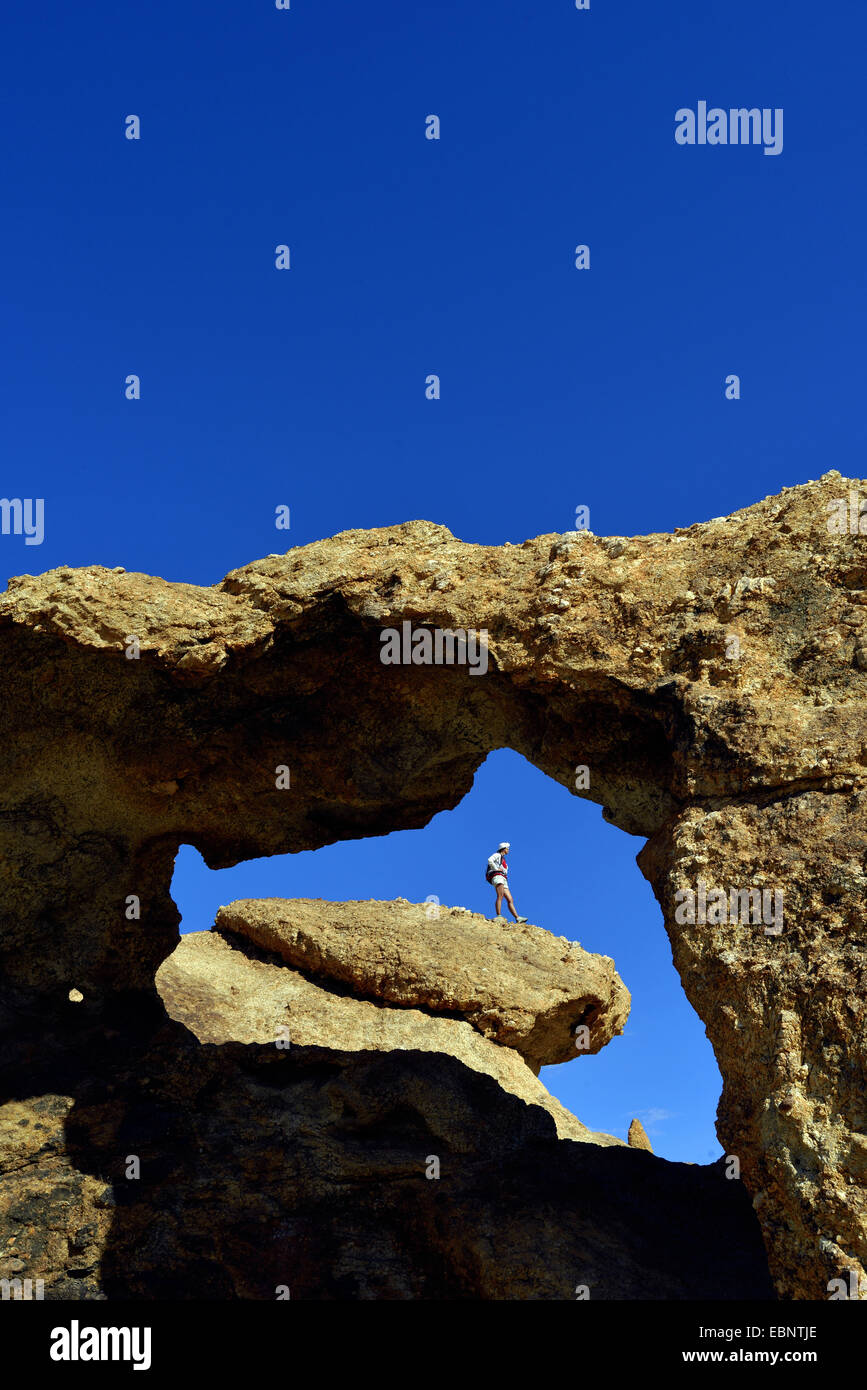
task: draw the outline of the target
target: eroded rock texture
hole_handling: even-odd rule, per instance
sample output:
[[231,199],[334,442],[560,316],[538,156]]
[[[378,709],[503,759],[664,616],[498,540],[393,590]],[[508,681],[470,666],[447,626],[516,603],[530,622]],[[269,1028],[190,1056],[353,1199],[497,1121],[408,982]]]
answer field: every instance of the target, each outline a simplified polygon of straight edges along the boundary
[[393,902],[330,903],[317,900],[239,900],[219,910],[217,929],[236,934],[322,981],[347,985],[358,995],[439,1015],[459,1015],[485,1037],[514,1050],[534,1069],[575,1059],[577,1028],[587,1028],[580,1049],[592,1055],[622,1031],[629,1011],[629,995],[610,958],[588,953],[578,945],[532,925],[492,921],[464,909]]
[[635,1118],[630,1123],[628,1134],[628,1143],[630,1147],[639,1149],[650,1152],[653,1152],[652,1146],[644,1128],[639,1119]]
[[[464,545],[430,522],[344,535],[246,566],[210,590],[94,567],[15,579],[0,603],[0,677],[6,732],[0,827],[0,963],[5,1026],[43,1034],[68,1027],[71,1008],[92,1028],[156,1008],[154,975],[175,945],[178,916],[168,892],[176,845],[192,842],[212,866],[417,825],[461,800],[488,751],[509,745],[571,790],[576,764],[590,768],[589,796],[624,830],[649,839],[640,861],[657,894],[686,992],[706,1024],[725,1082],[717,1129],[726,1152],[738,1158],[763,1231],[777,1290],[785,1297],[826,1298],[828,1279],[865,1266],[864,867],[862,806],[867,760],[867,562],[860,534],[830,532],[828,508],[860,486],[832,474],[740,512],[677,533],[628,539],[569,532],[500,548]],[[382,628],[402,625],[486,630],[491,661],[485,675],[466,666],[384,665],[380,659]],[[784,930],[772,936],[760,922],[679,921],[677,896],[700,879],[724,891],[763,888],[784,893]],[[659,1163],[651,1154],[595,1149],[600,1160]],[[277,769],[290,768],[291,788],[279,787]]]
[[625,1024],[629,998],[609,959],[590,954],[535,927],[497,926],[465,910],[443,908],[436,919],[427,916],[424,905],[395,902],[326,903],[317,900],[241,900],[219,910],[215,932],[187,934],[157,973],[156,984],[170,1017],[185,1024],[202,1042],[282,1043],[333,1047],[344,1051],[409,1049],[450,1054],[474,1070],[494,1076],[503,1089],[551,1113],[560,1137],[612,1146],[623,1141],[591,1131],[549,1094],[537,1075],[540,1067],[576,1058],[576,1029],[588,1029],[583,1052],[597,1051]]
[[[0,1226],[7,1276],[45,1276],[45,1299],[273,1299],[288,1286],[293,1300],[773,1298],[759,1231],[741,1184],[726,1181],[720,1164],[702,1167],[667,1162],[626,1147],[559,1139],[551,1115],[502,1088],[498,1081],[444,1051],[381,1051],[228,1043],[204,1046],[180,1023],[133,1018],[127,1010],[123,1029],[107,1039],[102,1030],[44,1034],[28,1061],[28,1083],[0,1111]],[[137,1180],[125,1177],[131,1154],[141,1163]],[[436,1158],[440,1176],[427,1177]]]

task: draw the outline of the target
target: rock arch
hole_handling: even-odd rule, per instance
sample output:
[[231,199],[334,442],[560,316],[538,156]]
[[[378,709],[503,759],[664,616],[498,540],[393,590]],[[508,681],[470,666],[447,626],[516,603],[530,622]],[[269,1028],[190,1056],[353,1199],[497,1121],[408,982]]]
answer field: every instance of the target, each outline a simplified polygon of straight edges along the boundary
[[[0,671],[6,735],[0,823],[3,883],[0,935],[3,1015],[9,1028],[24,1018],[60,1019],[73,986],[85,996],[75,1007],[88,1024],[155,1005],[154,975],[177,941],[177,914],[168,892],[177,844],[195,844],[210,866],[418,825],[460,801],[487,752],[509,745],[570,789],[578,764],[590,767],[588,794],[625,831],[648,838],[638,860],[659,899],[684,989],[706,1025],[725,1082],[717,1130],[727,1152],[737,1156],[763,1230],[776,1287],[783,1297],[826,1297],[827,1281],[867,1261],[864,955],[867,567],[860,537],[829,530],[834,504],[855,485],[832,473],[732,515],[665,535],[618,539],[574,531],[501,548],[462,544],[442,527],[423,522],[343,535],[246,566],[210,589],[94,567],[18,577],[0,602]],[[785,928],[777,937],[752,924],[678,922],[675,896],[701,879],[726,890],[770,886],[784,892]],[[414,628],[485,631],[490,662],[483,676],[461,665],[383,665],[380,631],[406,622]],[[275,785],[276,768],[289,767],[291,788]]]

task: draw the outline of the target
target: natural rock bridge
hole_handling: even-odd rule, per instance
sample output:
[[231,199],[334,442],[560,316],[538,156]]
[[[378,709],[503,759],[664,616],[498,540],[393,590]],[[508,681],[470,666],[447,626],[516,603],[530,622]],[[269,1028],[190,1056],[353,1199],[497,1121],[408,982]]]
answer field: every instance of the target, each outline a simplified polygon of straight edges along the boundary
[[[0,1238],[34,1277],[46,1270],[59,1296],[256,1296],[284,1275],[288,1240],[308,1297],[572,1297],[564,1271],[593,1267],[599,1297],[762,1296],[755,1264],[720,1266],[717,1285],[684,1285],[693,1211],[700,1241],[723,1219],[750,1249],[752,1219],[738,1184],[618,1146],[557,1140],[552,1117],[447,1055],[300,1046],[284,1058],[230,1030],[203,1044],[163,1009],[154,976],[178,944],[170,880],[178,844],[194,844],[211,867],[421,825],[465,796],[487,752],[508,745],[573,792],[576,765],[590,769],[586,795],[621,829],[648,840],[637,861],[655,890],[685,993],[705,1023],[724,1081],[717,1131],[727,1154],[737,1156],[780,1297],[826,1298],[829,1279],[862,1277],[867,1263],[865,1009],[867,539],[828,528],[836,505],[858,486],[833,473],[732,515],[666,535],[613,539],[575,532],[498,548],[464,544],[429,522],[345,534],[251,564],[209,589],[96,567],[15,578],[0,601],[0,666],[6,737],[0,807],[0,1013],[6,1105],[0,1115]],[[403,1168],[394,1113],[460,1154],[460,1234],[445,1235]],[[346,1184],[382,1164],[389,1179],[379,1276],[342,1253],[349,1218],[331,1219],[329,1176]],[[402,625],[487,633],[487,667],[383,664],[380,632]],[[530,1276],[532,1235],[517,1229],[545,1190],[547,1210],[564,1203],[545,1270]],[[146,1154],[164,1206],[124,1192],[121,1153]],[[721,906],[748,901],[747,889],[782,893],[782,930]],[[660,1234],[638,1204],[665,1200],[670,1251],[645,1255]],[[602,1225],[589,1236],[575,1190],[577,1163]],[[225,1213],[216,1236],[201,1215],[212,1201]],[[207,1151],[208,1167],[192,1177],[184,1154]],[[495,1185],[479,1155],[497,1148]],[[625,1182],[634,1243],[623,1236]],[[682,911],[687,889],[707,906]],[[263,1231],[281,1256],[261,1256]],[[168,1215],[166,1192],[184,1190]]]

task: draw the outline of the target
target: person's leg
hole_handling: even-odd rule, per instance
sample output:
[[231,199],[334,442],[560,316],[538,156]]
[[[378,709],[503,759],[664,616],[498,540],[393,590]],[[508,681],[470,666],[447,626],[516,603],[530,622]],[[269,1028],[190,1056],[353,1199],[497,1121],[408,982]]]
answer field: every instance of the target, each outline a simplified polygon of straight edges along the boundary
[[517,914],[509,889],[506,887],[504,891],[509,908],[517,924],[523,924],[527,922],[527,918]]
[[498,917],[502,916],[502,903],[505,887],[506,886],[502,883],[495,884],[496,896],[496,908],[495,915]]

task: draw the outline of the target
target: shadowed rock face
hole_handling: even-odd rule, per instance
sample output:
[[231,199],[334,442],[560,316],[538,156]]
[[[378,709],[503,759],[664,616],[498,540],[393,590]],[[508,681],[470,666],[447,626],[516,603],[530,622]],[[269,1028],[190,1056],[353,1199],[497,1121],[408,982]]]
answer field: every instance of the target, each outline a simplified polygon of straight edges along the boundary
[[[45,1299],[274,1299],[281,1285],[294,1300],[575,1299],[582,1284],[591,1299],[773,1298],[758,1227],[741,1184],[726,1181],[720,1166],[673,1164],[630,1149],[558,1139],[551,1115],[505,1091],[495,1080],[445,1053],[408,1050],[343,1052],[333,1048],[231,1044],[203,1046],[180,1024],[127,1015],[126,1028],[112,1039],[85,1027],[42,1036],[29,1059],[29,1084],[0,1110],[0,1162],[12,1176],[0,1184],[0,1234],[16,1253],[6,1266],[45,1280]],[[140,1158],[140,1178],[125,1180],[128,1154]],[[427,1177],[436,1158],[440,1177]]]
[[[155,1008],[154,975],[176,944],[178,915],[168,891],[177,844],[193,843],[211,866],[425,824],[434,813],[458,804],[488,751],[509,745],[571,790],[577,764],[590,767],[589,795],[623,830],[649,838],[640,861],[657,894],[685,990],[705,1022],[725,1081],[717,1131],[727,1152],[738,1157],[763,1230],[777,1290],[786,1297],[825,1297],[828,1279],[865,1265],[864,900],[862,805],[867,759],[867,568],[861,536],[828,532],[829,505],[860,485],[830,474],[738,513],[664,537],[602,538],[576,532],[499,548],[465,545],[429,522],[343,535],[239,569],[212,590],[93,567],[13,580],[0,603],[0,684],[6,731],[0,810],[0,963],[4,1020],[10,1032],[64,1030],[74,1007],[89,1028]],[[405,621],[417,626],[488,631],[489,668],[382,664],[380,632]],[[778,936],[755,924],[679,921],[677,895],[700,879],[717,888],[782,890],[786,923]],[[291,769],[291,789],[277,786],[280,767]],[[659,1162],[633,1152],[629,1162]]]

